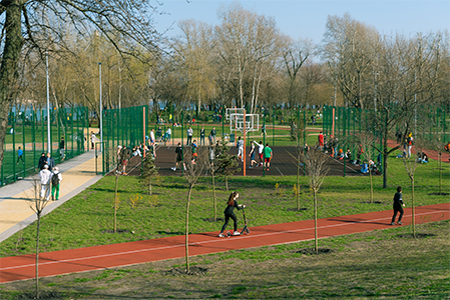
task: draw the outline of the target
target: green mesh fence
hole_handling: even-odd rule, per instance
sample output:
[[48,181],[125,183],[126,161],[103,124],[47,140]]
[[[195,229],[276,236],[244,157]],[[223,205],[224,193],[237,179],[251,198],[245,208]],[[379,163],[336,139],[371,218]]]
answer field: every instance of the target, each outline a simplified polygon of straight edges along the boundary
[[136,107],[104,110],[103,113],[102,123],[103,131],[103,145],[100,144],[97,146],[98,150],[102,152],[102,173],[105,174],[117,167],[118,159],[117,150],[119,145],[123,147],[125,146],[131,149],[145,142],[145,136],[149,135],[147,118],[148,114],[148,106],[138,106]]
[[[50,110],[50,127],[48,127],[47,120],[47,109],[39,110],[27,109],[22,111],[12,110],[9,115],[7,132],[4,145],[4,156],[0,176],[0,184],[3,185],[13,182],[36,173],[37,169],[38,161],[42,153],[50,152],[56,163],[72,158],[83,153],[88,149],[87,141],[88,125],[88,109],[85,107],[76,107],[72,108],[62,108]],[[60,147],[62,138],[64,138],[64,152]],[[50,132],[50,141],[48,141],[48,129]],[[22,152],[21,156],[18,155]]]
[[[383,116],[381,112],[375,112],[371,110],[364,110],[353,108],[325,106],[323,110],[323,133],[328,137],[334,136],[343,140],[347,137],[356,133],[369,132],[373,134],[379,144],[379,149],[382,149],[382,135],[385,125],[382,121],[378,123],[373,120],[382,120]],[[431,147],[436,141],[448,142],[450,138],[449,131],[450,122],[448,109],[439,107],[427,106],[420,106],[414,111],[412,119],[409,125],[409,131],[414,135],[415,139],[423,144],[427,144]],[[389,133],[388,138],[396,141],[396,131],[405,134],[406,127],[401,125],[401,122],[397,122],[397,124]],[[402,112],[400,107],[393,107],[390,112],[394,116],[402,117]],[[341,146],[350,148],[352,152],[356,152],[355,145],[346,145],[342,142]],[[374,114],[378,115],[374,119]]]

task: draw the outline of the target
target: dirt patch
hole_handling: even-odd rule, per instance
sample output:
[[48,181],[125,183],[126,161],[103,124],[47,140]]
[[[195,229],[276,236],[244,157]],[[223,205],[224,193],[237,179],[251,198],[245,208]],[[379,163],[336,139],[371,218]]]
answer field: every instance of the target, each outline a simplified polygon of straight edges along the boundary
[[173,231],[168,230],[164,231],[156,231],[156,233],[160,234],[175,235],[184,235],[185,233],[186,232],[177,231]]
[[318,253],[316,253],[316,249],[314,248],[305,248],[298,250],[294,250],[293,253],[299,253],[307,255],[325,254],[329,254],[337,252],[335,251],[337,250],[326,248],[320,248],[318,249]]
[[[415,238],[427,238],[437,236],[434,234],[425,234],[419,233],[414,236],[416,236]],[[397,235],[397,237],[402,238],[414,238],[413,236],[413,234],[409,233],[407,234],[401,234]]]
[[116,229],[116,232],[114,232],[114,230],[109,229],[107,230],[100,231],[103,233],[117,233],[121,234],[125,233],[129,233],[132,232],[128,229]]
[[206,274],[208,270],[207,268],[197,267],[194,266],[189,268],[189,271],[187,271],[187,269],[183,267],[174,268],[166,272],[167,275],[171,275],[175,276],[182,275],[197,275],[197,276]]
[[[39,299],[60,299],[64,298],[64,295],[61,293],[49,291],[43,291],[39,293]],[[37,294],[33,293],[23,293],[25,294],[18,295],[16,299],[36,299],[35,295]]]
[[287,211],[305,211],[309,209],[307,208],[298,208],[300,209],[294,208],[288,208]]

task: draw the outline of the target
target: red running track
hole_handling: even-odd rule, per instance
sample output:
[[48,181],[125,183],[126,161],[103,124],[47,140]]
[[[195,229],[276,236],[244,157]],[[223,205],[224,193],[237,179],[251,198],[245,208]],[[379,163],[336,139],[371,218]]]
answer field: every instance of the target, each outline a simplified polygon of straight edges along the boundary
[[[165,238],[84,248],[51,252],[40,254],[39,265],[39,276],[42,277],[110,268],[183,257],[185,256],[184,235]],[[191,256],[248,248],[310,240],[314,238],[314,220],[303,221],[255,227],[251,228],[251,234],[242,236],[227,238],[221,238],[217,237],[218,232],[191,234],[189,251]],[[389,228],[392,215],[392,211],[383,211],[362,214],[322,219],[318,219],[318,233],[321,238]],[[34,255],[17,256],[0,258],[0,283],[30,279],[35,277]],[[450,203],[416,207],[416,224],[450,219]],[[412,208],[406,208],[403,220],[404,225],[410,225],[412,218]]]

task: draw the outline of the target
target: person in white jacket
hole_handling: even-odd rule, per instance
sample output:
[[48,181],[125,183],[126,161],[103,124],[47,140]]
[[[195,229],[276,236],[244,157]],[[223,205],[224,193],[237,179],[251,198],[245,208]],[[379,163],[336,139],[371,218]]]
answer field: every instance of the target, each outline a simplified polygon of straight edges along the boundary
[[49,200],[50,190],[50,182],[52,174],[48,169],[49,168],[47,163],[39,173],[39,177],[41,185],[41,191],[40,196],[42,201],[43,200],[45,199],[47,201]]
[[[62,176],[60,172],[59,171],[58,167],[54,167],[53,170],[51,180],[52,188],[51,192],[52,200],[59,200],[60,183],[62,180]],[[56,199],[55,196],[55,191],[56,193]]]
[[262,141],[261,140],[258,144],[256,141],[253,141],[254,144],[258,146],[258,150],[259,160],[260,161],[259,165],[262,166],[263,166],[263,157],[264,145]]

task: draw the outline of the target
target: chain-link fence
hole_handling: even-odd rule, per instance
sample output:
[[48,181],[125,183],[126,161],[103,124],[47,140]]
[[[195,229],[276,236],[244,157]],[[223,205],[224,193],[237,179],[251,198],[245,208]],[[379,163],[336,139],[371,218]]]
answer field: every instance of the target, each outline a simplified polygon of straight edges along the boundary
[[[383,145],[382,141],[385,128],[389,126],[387,138],[392,140],[400,144],[405,142],[404,136],[409,135],[413,136],[416,142],[429,147],[433,150],[437,147],[443,147],[442,144],[450,141],[450,135],[448,131],[450,124],[449,113],[446,108],[430,106],[420,106],[410,113],[411,117],[406,119],[402,108],[398,106],[393,106],[390,111],[389,119],[385,113],[380,111],[376,112],[372,110],[363,110],[355,108],[327,106],[323,108],[323,133],[330,139],[334,137],[341,139],[341,146],[350,148],[352,152],[357,151],[357,145],[351,144],[345,145],[346,138],[357,133],[370,133],[376,138],[376,146],[383,151]],[[395,124],[393,126],[387,122]],[[440,141],[440,145],[435,141]]]
[[100,143],[98,147],[103,148],[98,150],[102,152],[102,173],[105,174],[117,167],[118,159],[118,146],[127,147],[132,150],[134,146],[139,146],[145,142],[149,135],[147,121],[148,106],[136,106],[138,107],[133,107],[117,109],[112,109],[104,110],[102,119],[103,129],[103,144]]
[[3,185],[14,182],[37,172],[38,161],[42,153],[50,153],[54,159],[56,164],[85,152],[88,148],[87,141],[87,136],[89,123],[88,116],[88,109],[85,107],[74,107],[70,108],[62,108],[50,110],[50,126],[48,126],[47,109],[35,110],[29,108],[24,110],[11,110],[8,119],[8,126],[4,146],[4,156],[0,176],[0,184]]

